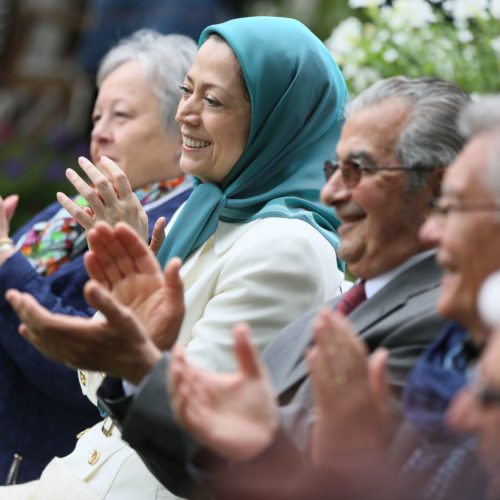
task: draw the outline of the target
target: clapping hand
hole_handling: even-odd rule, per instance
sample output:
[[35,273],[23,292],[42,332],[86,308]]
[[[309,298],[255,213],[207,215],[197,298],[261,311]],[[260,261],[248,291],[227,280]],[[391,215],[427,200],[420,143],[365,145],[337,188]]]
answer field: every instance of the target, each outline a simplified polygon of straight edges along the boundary
[[101,157],[97,167],[86,158],[82,156],[78,160],[79,165],[91,181],[95,187],[91,186],[72,169],[67,169],[66,176],[81,196],[86,199],[89,205],[88,207],[81,207],[63,193],[57,193],[57,199],[70,214],[87,232],[94,227],[97,221],[104,221],[113,226],[120,221],[126,222],[135,229],[144,241],[148,242],[148,218],[132,188],[126,175],[115,162],[105,156]]
[[137,384],[161,356],[161,351],[170,347],[176,340],[184,312],[182,281],[179,276],[180,259],[172,259],[162,273],[155,256],[132,228],[121,222],[112,229],[106,223],[98,222],[88,235],[94,249],[85,255],[85,263],[92,279],[85,285],[84,294],[89,304],[104,315],[105,320],[94,320],[51,313],[39,304],[31,295],[14,290],[7,291],[6,297],[21,319],[20,333],[44,354],[56,361],[75,367],[103,371]]
[[91,278],[111,291],[115,299],[132,310],[140,323],[144,325],[148,335],[161,350],[169,349],[177,339],[184,315],[184,302],[183,285],[179,273],[181,262],[179,258],[170,260],[163,273],[155,256],[132,228],[124,223],[118,223],[112,230],[106,223],[98,223],[94,229],[89,232],[89,237],[93,250],[88,252],[84,257],[87,270]]
[[233,373],[213,373],[186,362],[183,346],[178,345],[174,347],[168,375],[172,403],[176,417],[182,425],[209,449],[224,458],[236,461],[245,461],[251,459],[267,447],[271,442],[278,425],[277,408],[271,383],[266,371],[258,358],[258,353],[250,341],[250,330],[247,325],[241,324],[234,327],[234,349],[238,364],[238,370]]
[[344,454],[375,450],[382,446],[385,435],[385,426],[389,417],[389,396],[386,372],[387,351],[379,349],[369,360],[366,347],[355,333],[346,319],[338,313],[322,308],[315,319],[313,326],[315,343],[307,355],[313,389],[316,418],[313,428],[312,443],[312,460],[318,464],[333,463]]
[[[19,199],[18,195],[11,195],[4,199],[0,196],[0,241],[7,242],[9,241],[10,223],[16,208]],[[15,252],[15,249],[11,248],[13,249],[8,249],[0,253],[0,266],[9,257]]]

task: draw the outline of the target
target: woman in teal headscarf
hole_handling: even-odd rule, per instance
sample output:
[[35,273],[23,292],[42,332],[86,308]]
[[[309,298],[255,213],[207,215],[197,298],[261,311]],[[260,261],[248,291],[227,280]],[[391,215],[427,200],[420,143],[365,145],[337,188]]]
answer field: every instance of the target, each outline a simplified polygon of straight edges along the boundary
[[321,41],[297,20],[283,18],[255,17],[238,19],[206,28],[201,36],[195,61],[182,86],[183,93],[176,117],[183,137],[181,169],[194,176],[194,190],[171,227],[158,256],[162,266],[173,256],[180,256],[185,263],[180,272],[185,284],[186,314],[178,340],[188,345],[188,357],[214,370],[233,368],[232,349],[228,337],[232,324],[242,320],[250,323],[257,346],[262,349],[275,333],[302,313],[336,294],[343,275],[335,254],[338,238],[335,230],[337,223],[333,210],[319,202],[319,193],[324,181],[322,165],[335,149],[340,133],[347,90],[341,73]]
[[[323,44],[302,24],[292,19],[265,17],[234,19],[205,29],[200,39],[197,56],[182,85],[183,93],[176,116],[181,128],[183,146],[180,164],[183,171],[194,176],[194,192],[173,218],[158,257],[162,265],[176,255],[184,260],[180,272],[184,286],[185,314],[177,341],[186,344],[187,359],[208,369],[229,371],[234,369],[231,328],[235,322],[245,321],[251,325],[253,343],[261,350],[288,322],[337,294],[344,273],[336,254],[338,240],[333,210],[320,204],[319,193],[324,181],[323,164],[332,154],[339,138],[347,92],[342,75]],[[29,338],[50,357],[58,351],[57,334],[63,332],[65,350],[74,332],[77,345],[70,363],[86,367],[78,356],[88,338],[106,338],[102,359],[109,359],[110,349],[116,359],[132,359],[134,367],[145,365],[124,347],[137,327],[150,335],[153,327],[161,323],[150,308],[150,314],[133,321],[134,310],[131,306],[127,333],[88,321],[83,337],[78,335],[86,320],[58,317],[59,329],[53,332],[46,328],[47,317],[32,308],[23,317]],[[93,468],[91,487],[105,477],[106,484],[127,485],[117,492],[111,487],[108,494],[118,493],[121,499],[148,498],[151,494],[140,488],[150,483],[134,463],[135,474],[126,476],[127,467],[107,467],[107,458],[102,456],[100,470]],[[113,433],[105,438],[99,424],[84,435],[73,453],[62,461],[76,470],[75,464],[86,464],[88,449],[120,449],[130,468],[133,461],[141,462]],[[119,254],[111,255],[116,242],[121,242],[122,262],[134,261],[133,246],[144,244],[130,231],[126,245],[119,235],[119,229],[100,231],[97,226],[93,236],[101,239],[100,248],[88,256],[89,273],[97,280],[97,274],[91,270],[93,260],[105,266],[110,256],[119,261]],[[140,298],[152,285],[127,263],[128,273],[121,268],[116,281],[108,275],[108,284],[122,289],[134,283],[133,295]],[[137,384],[144,373],[128,377],[105,363],[99,364],[98,345],[93,344],[91,368],[105,370]],[[155,283],[165,289],[152,291],[165,302],[169,294],[159,267],[152,254],[142,254],[150,269],[156,266]],[[84,376],[88,395],[100,377],[88,374]],[[22,298],[9,295],[9,300],[20,314]],[[123,334],[112,350],[109,341],[117,330]],[[43,345],[35,331],[48,338],[49,349],[43,349]],[[67,471],[57,471],[58,482],[65,481]],[[108,296],[108,300],[120,301],[118,294]],[[58,354],[55,360],[68,362],[67,358]],[[51,484],[41,486],[53,494]],[[110,306],[102,301],[103,314]]]
[[[200,37],[199,48],[216,33],[228,43],[238,59],[251,103],[251,124],[247,143],[242,155],[226,177],[217,185],[202,182],[195,178],[195,190],[183,210],[179,221],[172,229],[159,255],[162,264],[174,255],[184,258],[201,245],[214,231],[219,220],[230,222],[243,222],[264,217],[292,217],[307,221],[320,231],[336,249],[338,240],[335,230],[337,222],[332,212],[319,202],[318,193],[324,182],[321,166],[335,149],[343,122],[342,117],[347,90],[341,73],[321,41],[299,22],[293,19],[266,17],[255,17],[234,20],[206,28]],[[188,232],[180,220],[186,221]]]

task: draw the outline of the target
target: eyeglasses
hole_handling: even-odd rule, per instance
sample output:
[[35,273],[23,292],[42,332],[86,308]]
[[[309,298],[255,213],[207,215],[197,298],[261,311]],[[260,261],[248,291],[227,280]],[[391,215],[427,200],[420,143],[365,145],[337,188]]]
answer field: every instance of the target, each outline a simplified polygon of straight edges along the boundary
[[500,211],[500,204],[493,202],[471,202],[467,203],[447,202],[441,198],[434,198],[429,201],[429,208],[431,213],[436,217],[439,222],[443,222],[450,212],[464,212],[487,211]]
[[348,160],[341,163],[335,162],[331,160],[327,160],[324,164],[324,170],[326,181],[327,181],[340,169],[344,184],[349,188],[353,188],[360,182],[363,171],[380,171],[384,170],[393,171],[428,171],[437,170],[433,167],[415,166],[411,167],[397,166],[365,166],[354,160]]

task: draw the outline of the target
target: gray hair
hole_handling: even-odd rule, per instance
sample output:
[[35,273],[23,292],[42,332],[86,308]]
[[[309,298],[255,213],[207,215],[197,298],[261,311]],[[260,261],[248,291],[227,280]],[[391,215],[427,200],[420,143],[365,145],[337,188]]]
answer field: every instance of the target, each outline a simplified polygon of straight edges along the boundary
[[[463,147],[465,141],[456,123],[460,112],[471,100],[469,94],[456,84],[434,77],[423,77],[411,79],[403,76],[395,76],[377,82],[364,91],[348,105],[346,112],[352,114],[391,98],[403,98],[409,100],[411,107],[407,124],[401,132],[395,146],[395,153],[401,165],[410,169],[418,166],[430,169],[437,169],[449,165]],[[430,173],[425,171],[412,171],[408,179],[408,191],[417,192],[427,184]]]
[[151,91],[159,99],[160,105],[159,111],[161,121],[166,130],[178,130],[178,126],[175,120],[176,111],[181,95],[180,85],[182,85],[185,76],[192,64],[198,47],[192,38],[177,34],[163,35],[153,30],[147,29],[142,29],[122,40],[105,55],[99,66],[96,79],[97,87],[100,87],[105,78],[121,65],[131,61],[139,61],[143,69],[146,82]]
[[489,152],[488,164],[484,173],[483,184],[486,190],[491,193],[494,198],[500,199],[500,164],[499,160],[500,156],[500,96],[489,96],[473,102],[468,105],[460,114],[458,121],[459,128],[464,136],[469,140],[475,136],[491,130],[496,129],[493,146]]

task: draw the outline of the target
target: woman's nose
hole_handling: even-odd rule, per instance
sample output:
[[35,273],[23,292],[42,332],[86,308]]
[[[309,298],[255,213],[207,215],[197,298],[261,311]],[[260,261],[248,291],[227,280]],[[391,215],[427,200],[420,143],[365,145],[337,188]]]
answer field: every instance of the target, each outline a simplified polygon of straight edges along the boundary
[[198,103],[197,103],[194,95],[182,97],[178,105],[177,113],[175,117],[176,121],[180,124],[185,123],[197,124],[200,119],[200,111]]

